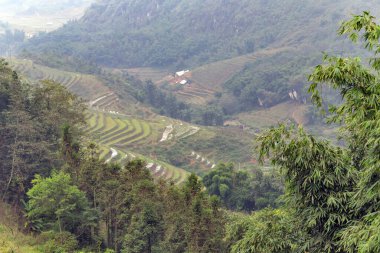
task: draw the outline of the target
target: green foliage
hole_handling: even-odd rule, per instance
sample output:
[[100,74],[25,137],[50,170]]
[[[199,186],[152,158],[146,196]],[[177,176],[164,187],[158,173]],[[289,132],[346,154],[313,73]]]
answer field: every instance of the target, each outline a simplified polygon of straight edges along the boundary
[[84,192],[80,191],[77,186],[73,185],[70,175],[60,172],[53,172],[52,176],[48,178],[43,178],[37,174],[32,182],[33,186],[27,193],[29,200],[26,207],[28,220],[30,221],[33,228],[39,231],[43,231],[52,230],[56,232],[68,231],[74,233],[79,233],[85,227],[90,225],[92,221],[91,216],[92,211],[90,208]]
[[171,187],[165,190],[164,194],[166,200],[165,204],[166,210],[171,210],[164,213],[165,225],[167,229],[162,244],[161,243],[163,252],[225,252],[225,246],[223,241],[224,227],[225,219],[218,200],[210,197],[202,191],[203,187],[198,177],[192,174],[181,188]]
[[[65,62],[69,62],[73,67],[77,66],[77,61],[95,62],[102,65],[130,67],[145,66],[172,66],[179,68],[186,66],[194,66],[218,60],[251,53],[270,46],[275,43],[282,45],[286,35],[291,34],[295,37],[286,44],[297,45],[302,49],[302,45],[331,46],[334,39],[334,25],[343,15],[336,10],[346,5],[346,1],[339,1],[330,6],[330,1],[325,1],[319,6],[327,6],[316,8],[314,1],[283,1],[277,0],[269,2],[258,0],[225,1],[199,0],[190,2],[184,1],[163,0],[157,3],[151,0],[137,2],[130,0],[117,1],[113,0],[94,4],[82,19],[69,23],[57,31],[34,38],[26,48],[33,54],[39,53],[46,55],[45,63],[58,66]],[[294,27],[301,29],[305,33],[294,34]],[[316,33],[302,35],[314,29]],[[322,20],[319,22],[310,22],[313,20]],[[276,16],[276,22],[271,18]],[[187,18],[178,19],[179,16]]]
[[150,203],[145,203],[143,207],[142,211],[133,215],[131,220],[131,224],[125,237],[124,241],[124,245],[122,252],[129,253],[152,252],[152,250],[157,243],[159,238],[158,237],[162,229],[162,218],[158,213],[158,208]]
[[334,88],[340,90],[344,103],[338,107],[334,106],[330,107],[332,114],[331,121],[344,123],[341,131],[347,142],[350,153],[351,162],[358,174],[358,178],[355,182],[352,198],[350,200],[350,207],[354,212],[355,218],[351,220],[348,227],[341,231],[341,245],[347,252],[376,252],[380,243],[379,236],[379,216],[378,211],[380,207],[379,196],[379,185],[380,137],[379,130],[380,114],[379,110],[380,102],[380,89],[378,72],[379,66],[378,54],[380,46],[379,37],[380,26],[376,23],[368,11],[362,14],[354,16],[350,21],[343,23],[340,30],[340,34],[346,34],[355,42],[361,39],[365,46],[374,56],[368,60],[371,69],[362,65],[360,59],[332,57],[326,57],[326,63],[322,66],[318,66],[310,78],[313,83],[310,90],[319,106],[322,102],[318,89],[321,83],[325,83]]
[[216,168],[203,177],[203,182],[207,188],[209,194],[219,196],[226,207],[233,210],[250,212],[251,211],[264,208],[268,206],[276,206],[275,202],[281,193],[281,189],[278,188],[275,181],[279,181],[278,179],[264,175],[259,169],[255,174],[250,174],[245,171],[235,171],[232,164],[219,164]]
[[41,236],[40,236],[42,240],[46,240],[42,247],[43,248],[43,252],[48,253],[61,253],[74,252],[78,247],[78,242],[75,236],[75,235],[65,231],[63,232],[48,231],[41,234]]
[[[303,82],[304,77],[308,71],[307,67],[315,65],[317,57],[312,53],[308,53],[307,56],[294,56],[294,52],[283,52],[257,60],[251,64],[248,65],[224,84],[227,91],[233,95],[233,103],[230,102],[225,105],[222,101],[223,110],[229,114],[233,114],[238,112],[251,110],[260,106],[268,107],[272,106],[281,102],[289,100],[288,92],[294,89],[297,90],[299,102],[304,99]],[[274,72],[273,68],[276,64],[276,69]],[[259,98],[262,104],[260,105]]]
[[271,209],[264,209],[254,213],[248,217],[236,215],[233,216],[227,225],[226,240],[230,242],[230,252],[235,253],[242,252],[251,253],[289,253],[296,252],[300,245],[301,241],[305,236],[299,228],[302,224],[291,215],[286,210],[280,209],[275,210]]
[[272,163],[280,168],[285,175],[286,189],[286,198],[290,207],[296,207],[296,214],[305,226],[305,230],[311,235],[311,239],[304,245],[306,251],[319,252],[319,250],[326,252],[339,252],[336,240],[337,233],[350,219],[348,202],[352,188],[352,183],[356,176],[355,171],[351,169],[350,162],[347,156],[347,151],[341,148],[332,146],[328,141],[320,141],[309,135],[305,134],[302,128],[297,130],[281,125],[279,128],[270,130],[266,133],[259,137],[260,149],[260,159],[263,160],[265,156],[271,154]]
[[324,83],[339,91],[343,100],[342,104],[335,106],[330,106],[330,122],[341,123],[341,137],[346,143],[345,147],[337,147],[324,140],[319,140],[305,133],[302,128],[296,130],[281,124],[279,128],[269,130],[259,138],[261,161],[268,155],[273,164],[281,168],[285,176],[287,200],[287,206],[295,209],[293,215],[301,221],[308,238],[299,247],[306,252],[378,252],[380,243],[379,238],[379,182],[380,140],[379,129],[380,115],[379,111],[380,101],[380,89],[378,73],[379,34],[380,28],[368,12],[364,12],[362,15],[354,16],[352,20],[343,23],[340,30],[340,34],[348,34],[351,40],[356,41],[361,38],[366,48],[375,56],[369,60],[369,67],[362,64],[360,58],[349,58],[325,56],[323,64],[316,67],[309,79],[312,83],[309,90],[312,94],[312,98],[318,106],[323,106],[323,101],[320,94],[320,89]]
[[159,114],[166,115],[173,118],[180,119],[186,121],[191,122],[192,118],[192,112],[190,106],[182,102],[179,102],[172,94],[168,95],[164,92],[158,89],[150,80],[142,85],[141,89],[138,94],[135,95],[139,101],[145,102],[153,107]]
[[42,81],[37,87],[33,87],[19,79],[18,74],[10,69],[2,59],[0,65],[0,96],[1,100],[0,105],[0,151],[2,155],[0,165],[0,189],[2,194],[2,198],[10,201],[22,198],[30,186],[30,182],[33,178],[35,174],[48,175],[51,167],[59,166],[61,161],[57,155],[59,147],[59,139],[61,135],[61,127],[65,124],[69,124],[73,130],[77,135],[79,125],[83,120],[83,106],[80,100],[69,92],[62,86],[56,83],[49,81]]
[[33,113],[40,115],[38,119],[44,122],[43,128],[48,137],[55,141],[59,140],[62,133],[61,129],[65,126],[71,126],[72,130],[76,130],[77,127],[84,123],[84,116],[85,107],[82,100],[77,96],[72,93],[59,83],[49,80],[45,80],[40,82],[40,85],[35,89],[31,109],[37,111]]

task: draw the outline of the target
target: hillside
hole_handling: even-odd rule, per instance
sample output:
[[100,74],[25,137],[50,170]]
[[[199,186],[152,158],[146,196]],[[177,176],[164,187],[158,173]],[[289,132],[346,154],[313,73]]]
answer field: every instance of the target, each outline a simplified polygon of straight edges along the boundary
[[[83,129],[89,140],[98,144],[100,149],[100,157],[111,162],[124,162],[137,157],[141,158],[151,165],[151,169],[154,175],[178,182],[182,182],[187,174],[186,170],[201,174],[211,169],[212,165],[222,162],[240,162],[244,166],[249,164],[251,159],[251,148],[253,136],[249,131],[243,131],[238,127],[233,127],[228,129],[199,126],[159,115],[131,97],[123,97],[122,93],[113,92],[114,84],[108,80],[92,75],[65,71],[43,66],[28,60],[12,59],[12,66],[19,72],[21,77],[36,83],[42,80],[53,80],[60,83],[86,101],[90,109],[86,114],[87,126]],[[226,150],[231,150],[227,155]]]
[[[312,67],[320,62],[322,51],[353,54],[359,51],[335,35],[340,22],[355,13],[368,9],[375,11],[380,9],[380,3],[364,1],[333,1],[321,0],[317,5],[311,0],[272,1],[248,0],[239,1],[235,0],[180,1],[166,0],[124,1],[102,0],[91,6],[80,20],[71,22],[56,31],[33,38],[24,47],[23,56],[53,67],[85,72],[91,72],[89,65],[120,69],[140,79],[146,80],[151,79],[162,89],[174,94],[179,100],[198,106],[210,105],[211,111],[221,112],[228,117],[241,112],[276,105],[290,100],[288,93],[295,90],[303,102],[305,96],[305,81]],[[174,81],[173,73],[182,69],[191,69],[188,85],[180,85]]]
[[[0,59],[0,253],[72,253],[76,252],[133,253],[252,253],[380,253],[380,21],[372,15],[380,10],[380,4],[363,0],[280,0],[97,0],[80,20],[70,22],[57,31],[40,34],[25,44],[25,33],[0,22],[4,34],[0,35],[0,55],[4,52],[8,59]],[[50,15],[84,4],[86,0],[54,0],[45,6],[41,0],[4,0],[4,6],[24,15]],[[19,56],[13,55],[21,47]],[[334,38],[338,29],[339,39]],[[24,7],[32,3],[34,8]],[[351,13],[358,14],[349,19]]]
[[251,53],[264,48],[285,46],[292,46],[302,51],[310,49],[319,50],[329,50],[337,46],[335,32],[338,23],[353,12],[369,8],[373,9],[380,5],[363,1],[351,1],[348,5],[346,0],[331,1],[323,0],[317,5],[311,0],[274,1],[246,0],[206,0],[182,1],[164,0],[146,0],[142,1],[126,0],[102,0],[93,5],[80,20],[67,24],[62,28],[52,33],[36,38],[25,48],[32,52],[42,52],[52,57],[53,61],[55,57],[76,58],[84,59],[102,65],[118,67],[164,66],[181,67],[197,66],[205,63]]

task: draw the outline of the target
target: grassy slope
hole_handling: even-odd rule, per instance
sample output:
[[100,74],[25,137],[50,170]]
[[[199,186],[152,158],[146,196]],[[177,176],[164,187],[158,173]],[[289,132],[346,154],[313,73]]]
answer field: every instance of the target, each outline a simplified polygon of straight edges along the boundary
[[211,89],[218,91],[222,91],[223,89],[222,85],[227,81],[233,76],[242,70],[246,64],[252,63],[258,59],[262,59],[266,57],[283,51],[290,50],[290,48],[282,47],[283,48],[267,49],[261,50],[255,53],[245,55],[204,65],[194,69],[192,72],[192,80],[201,86],[206,88]]
[[18,231],[13,231],[12,233],[11,229],[1,224],[0,225],[0,252],[5,253],[40,253],[42,252],[36,244],[35,240],[36,239],[31,236],[26,235]]
[[247,126],[258,130],[262,130],[287,120],[291,120],[299,124],[303,125],[307,123],[304,114],[307,110],[307,105],[300,104],[293,102],[286,102],[266,109],[262,109],[252,112],[248,112],[237,115],[237,119]]
[[18,225],[17,224],[18,222],[13,214],[14,210],[7,205],[0,201],[0,253],[34,253],[43,252],[39,250],[36,238],[30,235],[27,235],[21,232],[17,229]]

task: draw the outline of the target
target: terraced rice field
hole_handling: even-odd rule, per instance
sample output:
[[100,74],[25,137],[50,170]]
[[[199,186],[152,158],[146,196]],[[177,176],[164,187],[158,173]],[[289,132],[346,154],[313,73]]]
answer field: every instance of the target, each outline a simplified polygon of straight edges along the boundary
[[84,131],[90,135],[99,145],[114,146],[121,149],[125,149],[142,142],[151,142],[156,140],[157,134],[152,136],[152,126],[146,121],[127,117],[120,115],[115,115],[103,112],[90,112],[87,116],[88,127]]
[[130,160],[138,158],[143,160],[147,163],[146,168],[149,169],[153,176],[157,179],[164,179],[172,182],[176,184],[179,184],[185,181],[189,174],[188,172],[180,168],[175,167],[167,163],[149,158],[140,154],[129,152],[125,150],[123,151],[116,149],[112,148],[110,149],[104,146],[100,146],[100,158],[105,160],[107,162],[116,162],[122,164]]
[[[178,183],[183,182],[189,174],[184,170],[135,152],[137,150],[141,150],[141,147],[159,145],[170,145],[174,141],[180,141],[197,133],[200,129],[197,127],[174,120],[152,115],[153,120],[145,120],[124,115],[127,112],[125,106],[119,102],[118,96],[102,83],[102,81],[93,76],[59,70],[43,66],[36,64],[29,60],[13,60],[12,64],[16,70],[31,81],[52,80],[60,83],[89,102],[88,103],[90,109],[86,115],[87,127],[81,130],[88,134],[90,140],[98,144],[101,158],[106,162],[118,162],[122,163],[130,159],[139,158],[144,160],[149,164],[153,164],[150,169],[153,175],[157,178],[163,178]],[[160,142],[167,124],[173,124],[173,130],[170,139]],[[204,96],[205,92],[194,90],[194,96]],[[150,70],[145,73],[158,76],[158,73]]]
[[[244,68],[246,64],[254,62],[258,59],[267,57],[283,51],[289,50],[289,48],[277,48],[273,49],[265,49],[252,54],[248,54],[230,59],[215,62],[198,67],[191,71],[185,79],[190,80],[190,83],[175,91],[174,92],[178,98],[189,103],[200,105],[206,104],[213,99],[216,92],[223,92],[223,84],[225,83]],[[158,69],[146,68],[140,68],[136,69],[129,69],[127,72],[142,80],[152,80],[156,85],[160,85],[170,83],[173,85],[180,85],[178,84],[173,84],[173,76],[168,76],[167,72]]]
[[222,91],[222,85],[236,74],[243,69],[245,65],[254,61],[258,59],[272,55],[278,53],[282,51],[289,50],[288,48],[277,48],[279,49],[262,50],[255,53],[241,56],[208,64],[197,68],[192,71],[192,79],[199,87],[199,88],[212,90],[217,91]]
[[193,84],[187,85],[181,90],[175,93],[181,99],[189,103],[196,104],[200,105],[205,104],[214,97],[216,90],[207,89],[203,87],[196,83],[191,83]]
[[129,72],[127,73],[141,80],[145,81],[150,80],[154,82],[158,82],[160,81],[170,74],[168,71],[159,69],[151,68],[132,68],[125,71]]
[[120,111],[122,111],[125,109],[120,105],[118,96],[114,93],[112,92],[108,92],[110,93],[103,94],[100,96],[89,102],[88,104],[90,108],[94,108],[98,110],[109,112],[117,114],[119,110]]
[[[100,158],[104,159],[107,162],[118,162],[122,163],[131,159],[140,158],[147,162],[149,169],[156,178],[163,178],[172,181],[176,183],[180,183],[184,181],[188,175],[186,171],[168,164],[133,152],[132,150],[138,146],[145,145],[158,145],[158,141],[161,137],[162,133],[157,130],[157,126],[150,122],[141,119],[133,118],[127,116],[91,110],[86,114],[87,127],[83,130],[90,138],[90,139],[98,144],[100,149]],[[182,131],[186,134],[189,134],[189,131]]]
[[302,125],[304,120],[306,121],[305,113],[307,112],[307,105],[300,104],[293,102],[285,102],[272,107],[251,112],[247,112],[243,113],[237,115],[237,119],[246,126],[250,127],[254,129],[265,129],[272,126],[276,125],[281,122],[288,120],[293,120],[297,123]]
[[51,68],[36,64],[29,60],[12,59],[12,64],[16,71],[17,71],[28,78],[34,81],[47,80],[52,80],[60,83],[76,94],[89,101],[94,99],[98,97],[103,94],[111,93],[111,90],[103,84],[103,82],[94,76],[77,73],[73,72],[63,71]]

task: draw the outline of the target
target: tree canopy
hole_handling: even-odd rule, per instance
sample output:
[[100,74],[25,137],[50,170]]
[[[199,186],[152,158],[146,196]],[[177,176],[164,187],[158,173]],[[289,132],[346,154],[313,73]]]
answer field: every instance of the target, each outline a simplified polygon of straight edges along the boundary
[[340,131],[341,137],[346,143],[342,146],[335,146],[328,141],[318,139],[305,133],[303,129],[282,125],[278,128],[270,129],[258,139],[260,143],[260,157],[262,161],[268,156],[274,165],[280,168],[285,175],[286,187],[286,207],[294,209],[293,215],[302,221],[303,227],[309,237],[300,247],[303,251],[312,252],[378,252],[380,243],[379,238],[379,180],[380,116],[379,109],[380,103],[379,60],[377,56],[380,51],[379,36],[380,26],[376,24],[373,16],[369,12],[365,12],[361,15],[354,16],[352,20],[343,23],[339,31],[341,35],[346,35],[355,42],[360,39],[364,45],[373,55],[368,65],[362,64],[360,58],[349,58],[325,56],[323,65],[318,65],[310,76],[311,85],[309,90],[312,94],[312,98],[318,106],[322,106],[324,102],[320,94],[321,85],[327,85],[339,91],[343,100],[342,104],[329,107],[330,121],[341,124]]

